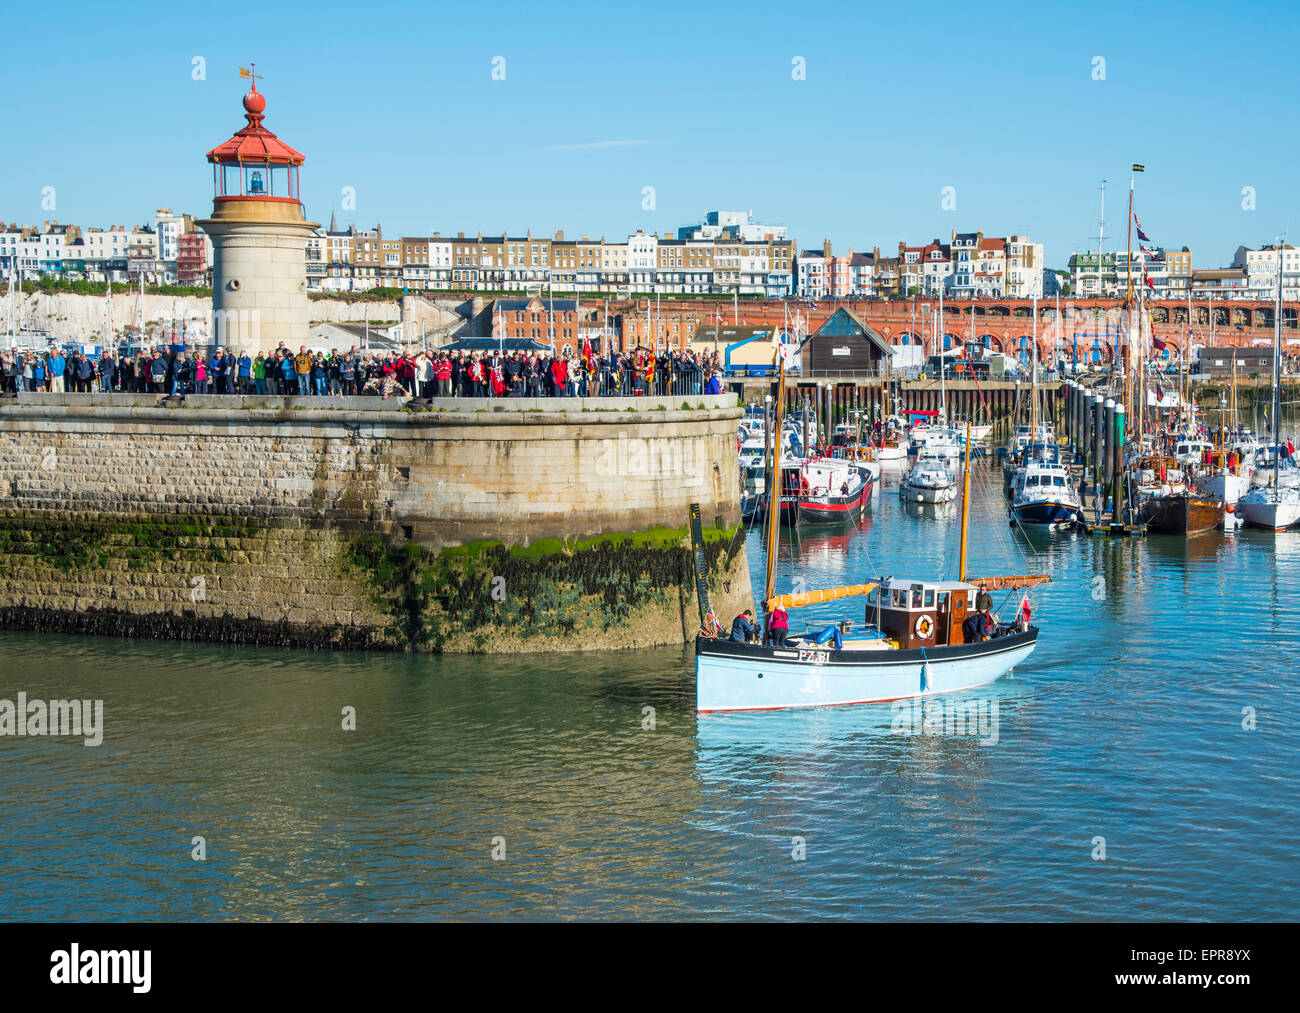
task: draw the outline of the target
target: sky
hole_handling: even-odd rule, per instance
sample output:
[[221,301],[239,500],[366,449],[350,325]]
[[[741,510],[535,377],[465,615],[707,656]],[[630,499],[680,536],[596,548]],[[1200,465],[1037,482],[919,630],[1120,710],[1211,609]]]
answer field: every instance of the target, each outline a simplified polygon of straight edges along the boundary
[[[14,4],[3,14],[8,58],[0,63],[6,154],[0,161],[0,219],[33,224],[51,220],[101,226],[149,222],[159,206],[204,217],[211,209],[211,173],[203,155],[243,126],[241,66],[256,61],[269,129],[308,157],[301,174],[307,217],[410,235],[508,232],[623,237],[634,230],[674,231],[712,209],[752,210],[758,222],[786,225],[801,247],[886,251],[963,231],[1026,235],[1044,243],[1049,267],[1097,244],[1100,186],[1106,179],[1106,250],[1123,249],[1131,163],[1141,162],[1134,209],[1155,245],[1191,248],[1196,268],[1226,265],[1239,245],[1258,246],[1300,226],[1296,50],[1300,27],[1289,4],[984,3],[973,4],[665,3],[310,4],[69,3],[52,8]],[[342,207],[349,186],[356,208]]]

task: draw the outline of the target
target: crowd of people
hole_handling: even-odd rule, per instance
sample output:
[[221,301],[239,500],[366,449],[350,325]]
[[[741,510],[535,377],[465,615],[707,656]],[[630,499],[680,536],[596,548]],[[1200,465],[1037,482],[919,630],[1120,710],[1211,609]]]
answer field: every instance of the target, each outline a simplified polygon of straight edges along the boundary
[[270,353],[216,349],[212,356],[170,347],[129,355],[93,357],[52,347],[46,352],[0,351],[0,374],[5,392],[115,392],[169,394],[223,394],[414,397],[562,397],[662,395],[692,395],[721,392],[721,373],[716,352],[634,350],[601,355],[584,346],[581,354],[565,351],[363,351],[355,347],[345,351],[313,351],[302,345],[297,353],[281,344]]

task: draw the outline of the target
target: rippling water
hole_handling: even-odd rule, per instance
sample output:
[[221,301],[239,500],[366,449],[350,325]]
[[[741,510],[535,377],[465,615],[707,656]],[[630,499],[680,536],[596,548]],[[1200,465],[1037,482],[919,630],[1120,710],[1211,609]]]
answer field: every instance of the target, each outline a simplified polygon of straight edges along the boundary
[[[520,659],[337,655],[0,633],[0,698],[103,698],[106,730],[99,748],[60,738],[0,738],[0,919],[208,919],[677,918],[816,919],[1290,919],[1300,916],[1295,784],[1300,533],[1114,542],[1063,537],[1029,540],[1008,530],[993,470],[979,469],[972,505],[971,572],[1049,571],[1056,579],[1036,596],[1041,646],[1018,672],[967,698],[999,707],[996,745],[962,735],[898,735],[891,705],[699,717],[693,712],[693,664],[688,650]],[[880,575],[954,576],[959,517],[904,510],[890,481],[860,528],[782,542],[778,586],[788,588],[797,574],[814,586]],[[751,567],[761,581],[763,550],[756,532],[749,539]],[[343,707],[357,708],[357,731],[341,730]],[[207,839],[206,861],[190,858],[194,835]],[[1243,730],[1243,708],[1253,708],[1257,730]]]

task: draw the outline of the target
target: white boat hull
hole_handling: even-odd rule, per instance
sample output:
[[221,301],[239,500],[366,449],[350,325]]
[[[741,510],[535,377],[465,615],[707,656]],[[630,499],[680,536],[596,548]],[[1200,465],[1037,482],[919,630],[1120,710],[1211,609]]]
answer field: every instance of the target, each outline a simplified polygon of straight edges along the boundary
[[1236,512],[1246,526],[1276,531],[1289,529],[1300,522],[1300,498],[1292,496],[1285,496],[1280,499],[1256,493],[1243,496],[1236,505]]
[[1210,498],[1222,500],[1226,503],[1235,504],[1248,488],[1247,480],[1242,476],[1229,474],[1215,474],[1202,477],[1198,482],[1198,489],[1201,494]]
[[956,497],[956,486],[936,487],[917,486],[903,481],[900,485],[900,497],[903,501],[916,503],[941,504],[953,501]]
[[711,648],[708,641],[696,641],[697,710],[701,713],[804,708],[872,703],[965,690],[992,683],[1027,658],[1035,648],[1038,629],[1032,626],[1029,631],[978,644],[920,650],[838,651],[826,649],[779,649],[737,644]]

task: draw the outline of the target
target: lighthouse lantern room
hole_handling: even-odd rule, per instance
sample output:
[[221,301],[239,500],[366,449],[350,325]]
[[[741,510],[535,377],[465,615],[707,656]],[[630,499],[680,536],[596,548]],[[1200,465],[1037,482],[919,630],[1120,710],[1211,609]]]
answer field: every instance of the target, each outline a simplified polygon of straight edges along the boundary
[[210,236],[213,246],[213,343],[232,351],[263,351],[282,341],[294,348],[307,343],[309,326],[306,287],[306,242],[320,225],[306,220],[301,200],[299,171],[306,157],[279,139],[263,125],[267,98],[256,86],[257,75],[245,72],[254,82],[242,99],[246,125],[228,140],[206,153],[213,168],[213,212],[211,218],[196,223]]
[[277,136],[262,125],[266,103],[265,95],[257,91],[255,79],[251,89],[244,97],[243,103],[247,125],[227,141],[207,153],[207,159],[213,166],[214,198],[215,202],[248,200],[274,200],[301,203],[299,172],[306,157],[280,140]]

